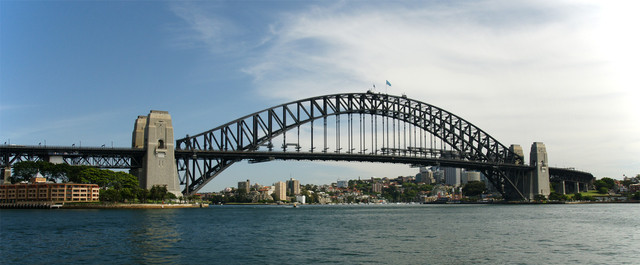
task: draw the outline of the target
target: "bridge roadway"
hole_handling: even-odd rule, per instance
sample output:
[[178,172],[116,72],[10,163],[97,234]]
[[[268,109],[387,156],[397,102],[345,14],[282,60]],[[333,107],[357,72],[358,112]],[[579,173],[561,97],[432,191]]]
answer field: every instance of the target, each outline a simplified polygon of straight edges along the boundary
[[[498,164],[466,160],[422,157],[418,156],[397,156],[368,154],[309,152],[281,152],[273,151],[255,152],[202,150],[174,150],[176,160],[186,158],[204,160],[212,159],[245,160],[255,163],[276,160],[338,161],[372,162],[430,166],[452,167],[479,170],[494,168],[508,170],[520,170],[527,171],[534,168],[528,165],[506,164]],[[87,165],[101,168],[124,169],[138,168],[142,166],[142,159],[146,150],[137,148],[105,147],[46,146],[0,145],[0,166],[4,167],[20,161],[49,161],[53,158],[60,157],[64,163],[72,165]],[[591,174],[573,169],[549,167],[552,182],[562,181],[589,182],[594,178]]]
[[405,164],[423,166],[432,166],[451,167],[478,170],[490,168],[495,168],[511,170],[530,170],[534,168],[526,165],[510,164],[499,164],[475,161],[456,159],[434,158],[419,156],[408,156],[347,153],[319,152],[298,152],[294,151],[288,152],[270,151],[254,152],[232,151],[202,150],[175,150],[176,159],[183,158],[212,159],[247,160],[251,163],[267,162],[274,160],[297,160],[320,161],[341,161],[364,162],[387,163]]

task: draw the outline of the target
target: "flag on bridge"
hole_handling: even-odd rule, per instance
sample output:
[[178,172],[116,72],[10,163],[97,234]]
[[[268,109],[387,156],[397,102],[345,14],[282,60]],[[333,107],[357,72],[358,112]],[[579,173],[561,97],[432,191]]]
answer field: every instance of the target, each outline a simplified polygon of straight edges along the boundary
[[387,80],[386,79],[386,84],[387,86],[391,86],[390,82]]

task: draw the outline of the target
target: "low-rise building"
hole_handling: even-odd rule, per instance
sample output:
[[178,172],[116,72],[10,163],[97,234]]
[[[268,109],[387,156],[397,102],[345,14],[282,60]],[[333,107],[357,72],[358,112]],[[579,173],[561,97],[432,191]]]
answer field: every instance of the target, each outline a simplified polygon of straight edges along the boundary
[[338,180],[337,183],[337,187],[340,188],[347,188],[348,186],[348,180]]
[[305,204],[306,202],[306,196],[304,195],[296,195],[295,198],[296,198],[296,202],[298,202],[302,204]]
[[99,201],[99,186],[95,184],[60,183],[46,183],[43,178],[35,177],[30,183],[8,184],[0,185],[0,203],[9,203],[32,202],[43,203],[50,202],[54,203],[75,202],[92,202]]

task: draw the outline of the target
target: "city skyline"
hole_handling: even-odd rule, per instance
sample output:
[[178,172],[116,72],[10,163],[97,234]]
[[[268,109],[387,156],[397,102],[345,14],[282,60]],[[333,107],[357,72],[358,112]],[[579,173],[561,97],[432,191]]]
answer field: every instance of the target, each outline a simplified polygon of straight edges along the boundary
[[[301,2],[287,1],[241,2],[24,2],[2,1],[0,11],[0,70],[0,143],[99,146],[129,147],[135,118],[152,110],[166,110],[172,115],[176,138],[199,133],[250,113],[297,99],[334,93],[373,91],[410,97],[445,109],[466,119],[505,144],[519,144],[526,150],[535,140],[547,145],[550,166],[571,167],[593,173],[596,178],[634,176],[640,172],[640,137],[636,132],[640,129],[639,82],[634,72],[640,59],[638,50],[639,38],[632,33],[638,19],[629,3],[588,1],[536,2],[532,1],[424,2],[363,2],[359,1]],[[405,165],[336,162],[275,161],[267,163],[234,165],[205,187],[203,191],[215,191],[259,174],[265,177],[257,182],[269,183],[281,176],[295,176],[304,183],[322,183],[340,176],[348,178],[392,177],[415,174],[416,170]]]

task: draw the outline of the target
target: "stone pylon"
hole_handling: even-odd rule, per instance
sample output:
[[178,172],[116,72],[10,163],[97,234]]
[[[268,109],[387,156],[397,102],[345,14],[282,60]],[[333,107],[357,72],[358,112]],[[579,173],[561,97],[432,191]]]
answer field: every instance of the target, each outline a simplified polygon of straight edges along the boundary
[[[521,146],[516,144],[512,144],[509,148],[510,151],[515,154],[519,155],[519,156],[524,158],[524,154],[523,150]],[[522,162],[524,162],[523,160]]]
[[136,120],[133,133],[132,144],[132,148],[144,148],[146,151],[142,163],[142,168],[137,170],[132,170],[132,174],[137,175],[141,188],[151,189],[155,185],[166,186],[168,191],[178,196],[182,196],[180,189],[176,165],[174,150],[174,138],[171,117],[167,111],[163,111],[151,110],[148,116],[139,116]]
[[11,168],[8,166],[4,168],[2,168],[2,181],[0,184],[11,184]]
[[530,172],[530,176],[529,180],[530,186],[525,192],[528,193],[529,199],[533,199],[537,195],[544,195],[547,199],[550,194],[550,186],[549,171],[547,154],[545,145],[540,142],[534,142],[531,147],[530,156],[530,165],[535,168]]

